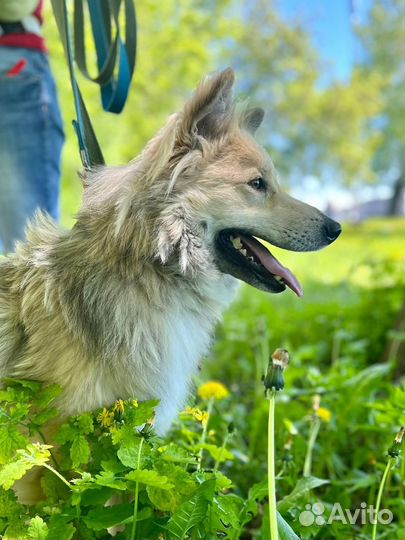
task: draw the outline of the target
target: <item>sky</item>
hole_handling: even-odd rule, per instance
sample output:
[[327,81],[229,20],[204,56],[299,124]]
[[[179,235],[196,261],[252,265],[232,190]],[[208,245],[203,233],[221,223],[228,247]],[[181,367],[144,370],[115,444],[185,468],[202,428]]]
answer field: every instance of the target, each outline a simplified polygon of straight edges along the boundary
[[313,42],[316,48],[321,54],[323,59],[327,64],[327,72],[322,83],[327,84],[327,77],[336,78],[343,81],[349,79],[355,56],[355,42],[352,30],[352,12],[353,0],[279,0],[279,11],[286,20],[300,20],[309,31]]
[[[322,76],[318,84],[326,87],[331,81],[336,80],[344,82],[350,79],[351,71],[359,53],[359,49],[353,31],[353,23],[358,19],[362,20],[374,0],[279,0],[278,7],[280,13],[288,21],[299,21],[303,23],[308,31],[315,46],[321,56],[324,67]],[[390,196],[390,188],[383,186],[361,187],[356,191],[344,189],[330,185],[326,186],[321,183],[318,178],[310,176],[303,179],[300,186],[293,189],[293,194],[297,197],[321,208],[326,208],[328,201],[333,201],[336,206],[342,208],[347,208],[358,202],[378,198],[385,198]]]

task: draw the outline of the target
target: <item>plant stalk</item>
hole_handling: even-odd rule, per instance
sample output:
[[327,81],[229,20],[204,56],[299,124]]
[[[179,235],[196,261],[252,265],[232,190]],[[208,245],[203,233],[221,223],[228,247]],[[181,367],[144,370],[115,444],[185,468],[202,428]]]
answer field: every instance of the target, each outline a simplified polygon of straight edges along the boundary
[[229,433],[226,433],[225,438],[224,436],[223,444],[222,444],[220,449],[218,458],[215,462],[213,470],[214,473],[217,472],[220,463],[229,438]]
[[46,463],[44,463],[43,466],[52,472],[66,485],[71,489],[74,487],[56,470],[50,465]]
[[[207,409],[208,416],[207,421],[203,427],[200,442],[201,445],[205,444],[208,427],[209,420],[212,413],[212,411],[214,403],[214,398],[210,398],[208,402]],[[198,455],[197,471],[201,471],[202,463],[203,452],[203,448],[200,448]]]
[[276,493],[275,480],[276,477],[275,472],[275,401],[276,391],[272,390],[269,394],[269,404],[268,427],[268,488],[269,512],[270,540],[278,540],[279,538],[278,534]]
[[[133,519],[131,535],[131,540],[135,540],[137,523],[138,506],[139,496],[139,481],[136,479],[135,488],[134,502]],[[139,470],[143,444],[144,443],[144,439],[142,436],[138,450],[137,459],[137,470]]]
[[389,457],[388,461],[381,480],[377,496],[374,515],[375,516],[372,531],[372,540],[376,540],[377,529],[378,519],[378,515],[381,505],[382,496],[387,479],[392,466],[395,460],[391,457]]
[[320,426],[320,420],[318,416],[314,416],[312,424],[308,441],[307,451],[304,464],[303,475],[305,477],[311,476],[312,468],[312,460],[313,452],[317,437],[319,432]]

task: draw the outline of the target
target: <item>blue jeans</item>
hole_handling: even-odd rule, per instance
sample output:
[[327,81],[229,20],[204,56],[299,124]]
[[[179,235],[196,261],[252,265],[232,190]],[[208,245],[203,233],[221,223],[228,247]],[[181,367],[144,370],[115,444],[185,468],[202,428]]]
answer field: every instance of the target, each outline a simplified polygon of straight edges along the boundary
[[[59,216],[59,198],[61,153],[64,141],[63,125],[57,98],[56,89],[46,54],[36,50],[0,46],[0,251],[13,251],[14,241],[23,238],[26,221],[33,216],[39,207],[57,220]],[[9,69],[16,65],[21,59],[26,59],[27,65],[17,76],[11,77],[6,75]]]

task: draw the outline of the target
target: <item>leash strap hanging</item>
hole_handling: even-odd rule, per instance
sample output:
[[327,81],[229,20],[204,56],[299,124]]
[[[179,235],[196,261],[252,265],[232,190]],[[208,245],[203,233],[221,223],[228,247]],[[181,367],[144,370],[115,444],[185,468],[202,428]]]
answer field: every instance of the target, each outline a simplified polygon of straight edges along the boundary
[[[74,0],[74,41],[76,62],[80,70],[85,77],[101,86],[101,95],[103,108],[107,111],[117,113],[121,112],[125,104],[127,97],[135,66],[136,52],[136,18],[133,0],[87,0],[93,36],[96,47],[97,60],[99,72],[96,77],[91,77],[87,68],[85,49],[85,26],[83,0]],[[121,39],[120,20],[120,11],[123,3],[125,10],[125,42]],[[114,23],[115,36],[112,40],[111,19]],[[114,68],[118,63],[118,73],[114,78]]]
[[[74,41],[71,32],[66,0],[51,0],[54,15],[62,41],[67,59],[77,118],[72,122],[77,135],[81,159],[84,167],[88,169],[105,163],[104,158],[78,85],[75,74],[75,60],[80,70],[84,76],[100,85],[103,108],[107,111],[117,113],[121,112],[126,100],[135,65],[136,47],[136,21],[133,0],[125,0],[126,34],[125,44],[121,41],[119,21],[121,0],[88,0],[88,5],[97,55],[99,74],[93,78],[88,73],[86,62],[84,36],[84,17],[82,0],[75,0],[74,19]],[[111,41],[111,16],[115,24],[115,36]],[[118,76],[114,78],[114,72],[119,52]],[[73,50],[73,41],[75,46]]]

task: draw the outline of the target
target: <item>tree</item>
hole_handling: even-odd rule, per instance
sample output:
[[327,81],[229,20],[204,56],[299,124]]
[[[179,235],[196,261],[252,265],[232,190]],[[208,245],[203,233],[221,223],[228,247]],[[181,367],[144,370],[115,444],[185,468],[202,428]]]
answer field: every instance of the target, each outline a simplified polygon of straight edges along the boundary
[[403,57],[403,47],[405,40],[405,3],[401,0],[382,0],[373,4],[365,20],[358,23],[356,28],[362,48],[362,57],[359,62],[359,68],[366,79],[377,72],[381,78],[380,98],[382,105],[380,113],[374,120],[378,124],[380,132],[380,139],[374,156],[373,167],[377,174],[386,177],[389,182],[394,181],[394,189],[391,207],[391,213],[397,213],[401,196],[403,197],[405,182],[404,137],[405,102],[403,95],[405,84],[405,63]]
[[319,77],[323,68],[321,59],[311,42],[307,31],[299,21],[287,24],[278,14],[276,1],[253,0],[245,10],[244,19],[239,28],[238,44],[228,55],[237,66],[243,80],[247,81],[242,89],[257,102],[267,104],[269,111],[269,120],[264,126],[264,139],[279,169],[293,182],[299,180],[304,174],[311,174],[340,177],[342,183],[366,182],[376,180],[376,175],[370,164],[380,142],[380,132],[370,129],[371,121],[381,114],[382,106],[381,96],[382,86],[380,74],[369,72],[366,78],[359,68],[354,69],[350,82],[331,82],[327,87],[319,85]]
[[[232,21],[223,15],[229,4],[228,0],[162,0],[158,2],[151,0],[136,2],[138,25],[138,53],[136,69],[128,101],[122,114],[118,116],[104,112],[101,107],[98,87],[78,76],[79,84],[107,162],[113,165],[126,162],[136,156],[148,139],[162,126],[168,115],[176,111],[190,94],[203,75],[219,67],[214,60],[217,50],[231,30]],[[81,167],[76,138],[70,123],[75,116],[73,98],[68,75],[68,68],[51,9],[48,7],[45,13],[45,33],[59,93],[67,137],[63,163],[62,215],[69,217],[65,222],[71,223],[70,217],[78,207],[81,199],[81,186],[76,173]],[[92,42],[88,35],[89,66],[91,66]]]

